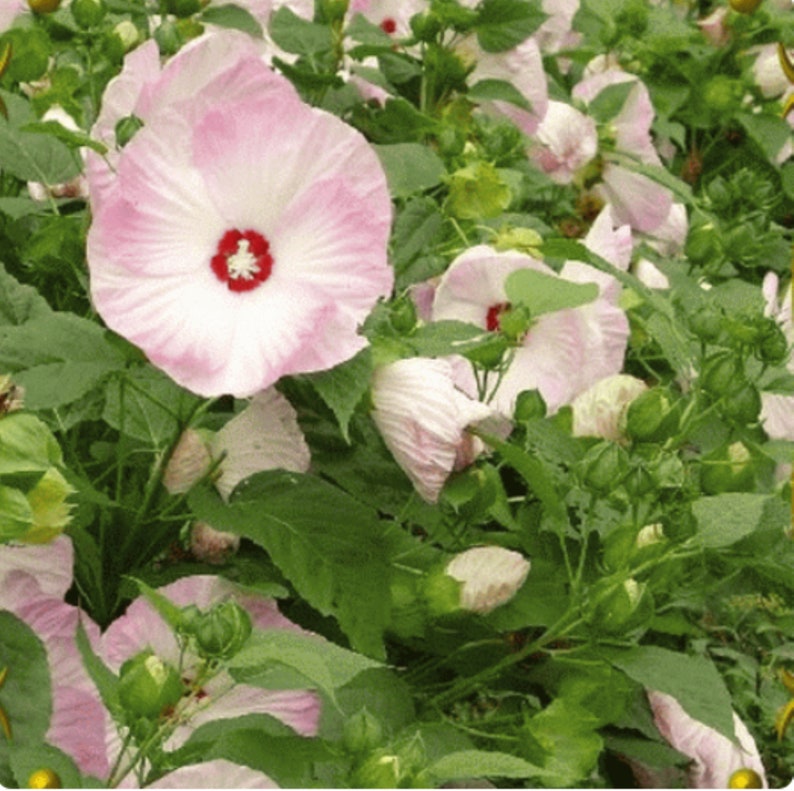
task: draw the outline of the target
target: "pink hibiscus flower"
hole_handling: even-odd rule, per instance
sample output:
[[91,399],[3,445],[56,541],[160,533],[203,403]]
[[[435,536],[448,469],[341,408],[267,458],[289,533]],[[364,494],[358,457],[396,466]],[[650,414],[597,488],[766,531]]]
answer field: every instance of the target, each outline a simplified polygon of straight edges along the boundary
[[[391,203],[382,167],[364,137],[336,117],[300,102],[289,85],[258,58],[230,53],[213,74],[199,57],[196,76],[185,72],[198,56],[218,45],[212,35],[176,56],[174,67],[140,92],[139,105],[152,114],[118,156],[116,178],[109,184],[92,168],[88,183],[99,195],[88,240],[91,292],[96,308],[108,326],[140,347],[154,363],[184,387],[207,397],[227,393],[242,397],[264,389],[284,375],[327,369],[351,357],[367,344],[357,331],[377,300],[390,294],[394,276],[385,256],[391,221]],[[184,84],[196,90],[184,97]]]
[[[615,305],[619,290],[613,278],[581,262],[567,262],[558,276],[545,264],[519,252],[499,252],[482,245],[470,249],[453,261],[436,290],[433,309],[433,320],[460,320],[491,330],[497,329],[499,310],[507,304],[504,282],[509,274],[520,269],[529,269],[580,283],[595,282],[602,292],[595,301],[579,307],[541,315],[531,327],[518,348],[491,402],[503,415],[512,416],[516,398],[521,391],[538,388],[550,411],[554,412],[592,384],[621,370],[629,333],[628,322],[624,313]],[[473,386],[470,378],[466,390]]]
[[[771,439],[784,439],[794,441],[794,396],[768,392],[762,392],[762,400],[761,421],[764,429]],[[766,302],[765,315],[775,319],[780,325],[789,343],[794,344],[794,325],[792,321],[792,287],[789,286],[782,300],[778,297],[779,279],[775,272],[770,272],[765,276],[762,287]],[[787,363],[788,372],[794,373],[794,357],[790,354]]]
[[5,545],[0,552],[0,609],[8,610],[27,624],[45,645],[52,684],[52,716],[46,737],[49,742],[71,756],[81,772],[102,778],[110,771],[102,732],[94,724],[102,722],[105,712],[94,687],[84,668],[75,640],[78,619],[81,618],[90,639],[95,643],[99,641],[99,628],[89,619],[79,614],[78,608],[65,603],[63,597],[72,584],[73,550],[70,538],[61,535],[48,544],[34,545]]
[[[166,742],[166,749],[172,750],[181,746],[195,729],[206,722],[250,714],[268,714],[280,720],[303,736],[316,735],[320,711],[319,699],[314,693],[307,691],[273,691],[234,682],[227,672],[221,671],[207,681]],[[131,603],[124,614],[113,622],[101,638],[100,655],[116,673],[126,660],[148,649],[163,661],[180,668],[183,678],[192,682],[198,671],[200,660],[188,650],[182,652],[173,632],[144,597],[140,597]],[[161,593],[180,607],[194,605],[203,611],[221,602],[232,599],[247,610],[251,617],[254,628],[266,630],[293,630],[298,628],[280,614],[274,601],[260,596],[244,593],[222,578],[210,574],[183,578],[160,589]],[[118,754],[121,742],[116,726],[107,717],[107,751],[114,759]]]
[[28,10],[28,6],[25,0],[4,0],[0,5],[0,33],[10,28],[16,16],[24,11]]

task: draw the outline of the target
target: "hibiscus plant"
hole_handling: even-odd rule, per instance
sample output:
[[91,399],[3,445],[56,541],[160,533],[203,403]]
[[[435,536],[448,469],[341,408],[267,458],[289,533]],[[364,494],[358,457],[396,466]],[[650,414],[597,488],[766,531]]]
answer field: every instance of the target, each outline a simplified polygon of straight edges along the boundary
[[794,7],[783,0],[0,0],[0,785],[7,787],[676,787],[759,788],[786,786],[794,773],[794,551],[790,502],[794,420],[791,289],[794,212]]

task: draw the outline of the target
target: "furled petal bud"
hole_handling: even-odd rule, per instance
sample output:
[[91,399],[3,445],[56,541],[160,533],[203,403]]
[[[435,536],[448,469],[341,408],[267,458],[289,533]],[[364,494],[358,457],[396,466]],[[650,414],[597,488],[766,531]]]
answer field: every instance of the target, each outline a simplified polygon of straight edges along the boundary
[[170,494],[176,495],[187,492],[194,485],[207,473],[211,465],[211,458],[210,453],[201,435],[195,429],[185,429],[171,455],[163,475],[163,484]]
[[190,549],[195,558],[200,561],[211,564],[224,564],[230,556],[236,554],[240,544],[240,536],[232,533],[217,530],[204,522],[196,522],[191,526],[190,543]]
[[632,401],[647,390],[645,383],[635,377],[623,374],[617,374],[601,380],[576,397],[572,403],[573,417],[572,436],[594,436],[619,442],[626,439],[622,426],[624,415]]
[[252,620],[247,611],[234,601],[227,601],[215,606],[206,613],[201,614],[191,622],[190,629],[195,638],[200,654],[209,658],[229,658],[238,652],[252,632]]
[[482,614],[486,614],[510,600],[524,583],[530,570],[530,562],[519,553],[497,546],[483,546],[469,549],[457,555],[447,564],[446,574],[463,584],[460,593],[460,606],[464,609]]
[[438,501],[439,494],[451,472],[471,462],[481,449],[479,442],[465,431],[467,427],[492,416],[492,410],[487,406],[466,396],[454,386],[452,363],[441,359],[412,358],[385,365],[375,372],[372,383],[373,419],[395,459],[411,480],[422,498],[431,503]]

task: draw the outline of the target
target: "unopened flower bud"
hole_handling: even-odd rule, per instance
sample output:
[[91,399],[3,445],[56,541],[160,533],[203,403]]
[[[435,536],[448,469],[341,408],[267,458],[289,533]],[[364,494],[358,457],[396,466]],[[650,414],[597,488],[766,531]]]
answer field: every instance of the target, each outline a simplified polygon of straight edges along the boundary
[[639,583],[630,577],[617,587],[613,587],[605,580],[604,593],[597,597],[590,616],[591,623],[607,633],[616,634],[635,629],[647,621],[653,612],[653,600],[646,583]]
[[609,442],[603,442],[590,448],[581,461],[580,466],[583,481],[585,485],[597,492],[609,492],[622,482],[628,471],[628,457],[625,450],[617,444]]
[[625,440],[624,417],[626,412],[648,389],[644,382],[632,376],[619,374],[601,380],[576,397],[571,405],[573,418],[572,433],[576,437],[593,436],[618,442]]
[[36,14],[47,14],[52,13],[58,9],[61,3],[61,0],[28,0],[28,7]]
[[415,38],[419,41],[426,42],[433,42],[441,29],[441,23],[437,15],[429,11],[425,11],[414,15],[409,20],[411,30]]
[[226,601],[213,607],[210,611],[201,615],[194,623],[192,630],[200,654],[209,658],[229,658],[237,653],[252,633],[252,622],[249,613],[235,601]]
[[128,52],[134,48],[139,42],[140,38],[140,33],[134,23],[129,20],[123,20],[114,27],[113,31],[114,35],[118,38],[122,46],[124,52]]
[[163,474],[163,484],[169,493],[174,495],[184,493],[193,487],[207,472],[211,464],[211,455],[201,435],[193,429],[187,429],[182,434],[176,446],[173,451]]
[[720,447],[702,457],[702,461],[700,477],[701,488],[708,494],[717,494],[729,491],[747,491],[752,485],[754,481],[754,465],[752,455],[747,447],[740,440],[727,447]]
[[547,414],[547,406],[543,397],[537,389],[523,391],[518,395],[514,412],[514,417],[515,421],[519,422],[542,418]]
[[355,772],[353,778],[353,787],[362,788],[398,788],[401,775],[400,760],[396,755],[383,753],[373,755],[364,762]]
[[145,651],[126,661],[121,667],[118,687],[119,699],[125,711],[135,718],[153,719],[159,717],[161,713],[178,702],[184,691],[183,685],[176,668],[164,662],[156,655],[150,651]]
[[744,370],[735,353],[731,351],[720,351],[709,356],[704,363],[700,378],[701,388],[714,396],[718,397],[735,389],[738,382],[744,379]]
[[35,771],[29,776],[26,787],[32,789],[57,789],[62,788],[61,780],[58,774],[53,770],[49,768],[43,768]]
[[725,399],[722,405],[722,412],[725,416],[742,425],[753,424],[758,421],[762,406],[760,391],[752,384],[747,381],[742,388]]
[[196,522],[191,526],[190,541],[190,550],[197,560],[211,564],[218,565],[226,563],[228,559],[236,553],[240,545],[240,536],[235,534],[215,529],[205,522]]
[[445,571],[446,575],[461,583],[459,605],[462,609],[482,614],[486,614],[510,600],[524,583],[530,570],[530,562],[519,553],[497,546],[483,546],[469,549],[455,556],[447,565]]
[[659,523],[647,525],[640,530],[636,538],[636,548],[641,549],[659,543],[665,540],[663,525]]
[[77,25],[83,28],[90,28],[99,24],[105,16],[106,10],[103,0],[72,0],[69,9]]
[[627,408],[625,418],[625,429],[628,436],[637,441],[663,441],[677,430],[678,423],[675,405],[668,392],[662,388],[654,388],[638,396]]
[[346,721],[343,732],[343,743],[348,750],[353,753],[362,753],[372,751],[381,745],[384,737],[383,729],[377,718],[364,707]]

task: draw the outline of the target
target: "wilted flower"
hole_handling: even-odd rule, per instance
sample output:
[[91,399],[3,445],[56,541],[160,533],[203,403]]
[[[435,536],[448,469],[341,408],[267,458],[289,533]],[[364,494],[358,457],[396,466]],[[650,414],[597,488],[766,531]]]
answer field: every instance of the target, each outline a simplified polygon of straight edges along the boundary
[[482,614],[486,614],[510,600],[524,583],[530,570],[530,562],[519,553],[499,546],[482,546],[469,549],[455,556],[447,565],[445,571],[447,575],[462,583],[460,605],[463,609]]
[[[199,394],[247,396],[264,389],[284,375],[327,369],[353,356],[367,344],[356,330],[380,297],[389,295],[394,277],[385,255],[391,220],[391,203],[381,164],[363,136],[334,116],[300,102],[291,86],[250,53],[229,52],[227,59],[209,58],[196,61],[221,33],[199,40],[178,54],[145,94],[149,117],[118,157],[118,174],[110,184],[93,169],[89,184],[101,194],[87,242],[93,302],[109,326],[142,348],[152,362],[181,384]],[[184,68],[196,66],[197,75],[184,74]]]
[[390,451],[411,480],[422,498],[428,502],[436,502],[443,486],[452,471],[470,464],[482,447],[481,443],[465,431],[467,427],[492,416],[493,412],[488,406],[470,398],[455,387],[452,364],[448,360],[419,358],[411,358],[385,365],[376,370],[372,382],[373,419]]
[[239,549],[240,541],[240,536],[232,533],[215,529],[205,522],[196,522],[191,526],[190,539],[190,548],[191,552],[197,560],[211,564],[222,564]]
[[491,330],[498,329],[498,311],[508,303],[504,283],[510,273],[523,269],[530,269],[569,281],[598,284],[602,294],[594,301],[582,306],[539,315],[517,348],[492,400],[493,405],[505,416],[512,415],[517,395],[524,390],[538,389],[545,400],[550,413],[571,402],[575,396],[597,381],[621,371],[628,335],[628,323],[623,311],[616,306],[617,290],[612,277],[580,262],[567,262],[558,275],[543,263],[516,251],[499,252],[481,244],[468,250],[452,262],[436,290],[433,311],[433,320],[460,320]]
[[[742,769],[749,769],[757,774],[763,786],[767,787],[765,772],[755,741],[737,714],[733,712],[733,721],[737,743],[690,716],[676,699],[667,694],[655,691],[648,691],[647,695],[654,717],[654,721],[660,733],[675,749],[691,758],[693,762],[687,772],[690,788],[727,788],[733,774]],[[642,770],[638,773],[643,784],[647,781],[656,784],[652,771]],[[663,785],[669,785],[672,778],[664,778]]]
[[616,374],[599,381],[575,398],[571,405],[573,413],[572,436],[594,436],[619,442],[626,439],[623,422],[629,405],[636,397],[648,389],[643,381],[627,374]]
[[168,461],[163,476],[163,484],[170,494],[181,494],[186,492],[207,474],[212,462],[209,450],[202,435],[194,429],[188,428],[182,434]]

